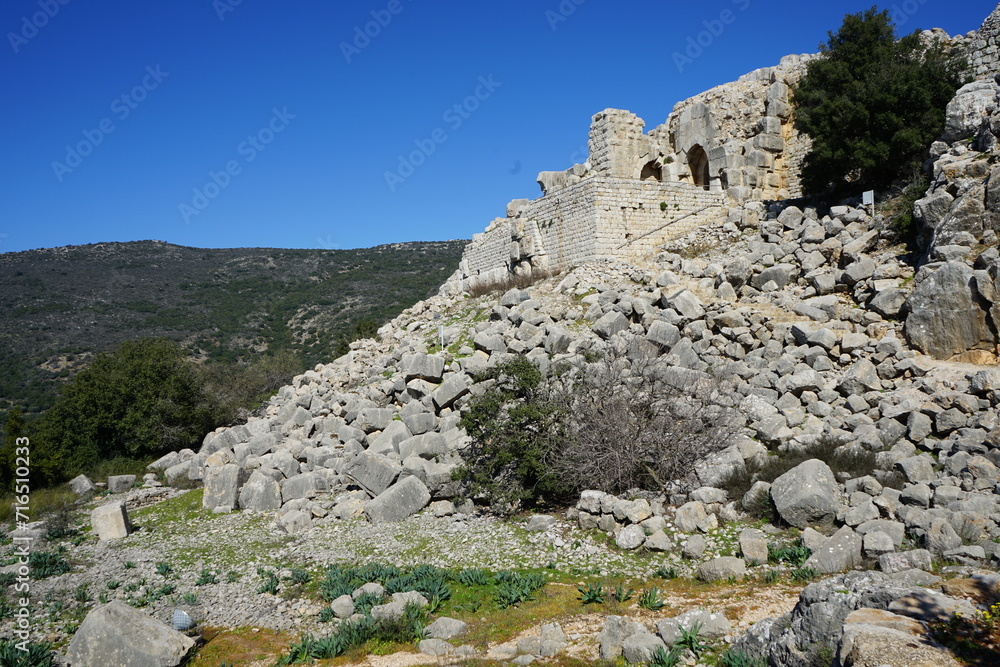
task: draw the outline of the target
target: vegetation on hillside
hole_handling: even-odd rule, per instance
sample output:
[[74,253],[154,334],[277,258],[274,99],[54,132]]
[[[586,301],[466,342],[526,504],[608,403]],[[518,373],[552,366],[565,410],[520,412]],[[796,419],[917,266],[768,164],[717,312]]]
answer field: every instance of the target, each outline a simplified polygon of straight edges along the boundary
[[842,27],[820,46],[823,56],[809,63],[806,74],[794,90],[796,128],[812,137],[813,145],[803,167],[803,181],[807,191],[816,194],[830,191],[836,195],[870,189],[885,189],[898,179],[911,179],[927,156],[929,145],[943,132],[946,106],[963,81],[964,62],[951,56],[941,44],[923,42],[919,30],[898,40],[888,11],[873,9],[845,16]]
[[470,401],[461,423],[473,440],[464,457],[467,464],[457,472],[474,495],[483,496],[500,511],[567,500],[586,488],[620,494],[636,488],[659,492],[668,485],[695,481],[694,463],[728,446],[736,429],[723,382],[703,379],[694,374],[646,359],[631,360],[613,353],[575,370],[559,368],[547,376],[526,357],[518,356],[489,370],[478,379],[495,383],[486,392]]
[[0,426],[8,409],[17,406],[31,419],[52,405],[58,385],[89,364],[93,356],[136,338],[166,338],[179,342],[192,357],[244,368],[262,355],[294,355],[298,372],[340,356],[349,341],[372,333],[384,322],[434,291],[456,269],[465,242],[459,241],[397,244],[354,250],[200,249],[146,241],[130,243],[108,243],[0,254],[0,307],[6,315],[0,322]]

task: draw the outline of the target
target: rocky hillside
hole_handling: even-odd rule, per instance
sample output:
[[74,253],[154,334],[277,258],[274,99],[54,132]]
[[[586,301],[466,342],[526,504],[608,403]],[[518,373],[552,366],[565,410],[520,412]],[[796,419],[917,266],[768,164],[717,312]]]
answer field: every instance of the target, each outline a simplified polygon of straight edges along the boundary
[[85,363],[91,354],[109,350],[132,338],[165,336],[182,342],[195,354],[229,362],[265,350],[288,349],[299,353],[309,364],[332,357],[340,334],[349,334],[354,323],[369,317],[382,322],[431,292],[457,265],[463,241],[397,244],[354,250],[198,249],[152,241],[128,243],[107,243],[0,254],[0,304],[6,315],[0,323],[0,406],[14,403],[31,412],[44,408],[51,400],[54,383]]

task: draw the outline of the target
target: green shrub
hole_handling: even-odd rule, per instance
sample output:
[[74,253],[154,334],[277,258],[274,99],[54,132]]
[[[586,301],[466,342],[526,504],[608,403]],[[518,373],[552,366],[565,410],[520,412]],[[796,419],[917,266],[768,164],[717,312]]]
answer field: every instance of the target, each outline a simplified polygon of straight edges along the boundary
[[466,569],[461,571],[455,576],[455,580],[466,586],[473,587],[481,587],[490,585],[493,583],[492,579],[485,570],[472,568],[474,569]]
[[541,371],[526,357],[518,356],[496,366],[475,379],[480,382],[491,380],[496,384],[480,396],[470,400],[460,422],[473,441],[464,456],[466,463],[456,474],[469,484],[473,494],[483,494],[498,511],[512,511],[522,505],[531,505],[568,498],[572,490],[561,483],[552,473],[549,463],[561,441],[563,416],[558,407],[547,397]]
[[636,591],[631,588],[627,588],[624,583],[619,583],[613,590],[612,594],[615,600],[620,603],[627,602],[634,597]]
[[28,560],[28,565],[31,579],[42,579],[63,574],[72,570],[70,563],[59,553],[55,552],[45,552],[39,551],[30,553]]
[[945,108],[963,82],[964,61],[951,59],[940,44],[925,45],[917,31],[898,40],[888,10],[879,12],[875,7],[861,13],[845,15],[841,28],[820,46],[823,56],[809,63],[806,73],[794,90],[795,128],[811,137],[813,144],[803,167],[803,182],[808,192],[884,189],[901,176],[916,172],[927,155],[927,147],[939,136],[944,125]]
[[585,604],[600,604],[605,602],[605,595],[603,586],[598,583],[590,583],[592,584],[578,586],[578,590],[581,595],[581,601]]
[[202,569],[195,583],[196,586],[201,586],[218,583],[217,582],[216,574],[209,569]]
[[795,567],[801,567],[812,554],[811,550],[800,542],[789,545],[780,545],[776,543],[770,543],[768,546],[768,561],[778,563],[788,563]]
[[709,647],[700,638],[699,634],[702,626],[701,622],[697,622],[690,628],[679,627],[680,636],[674,643],[674,647],[690,651],[697,658]]
[[683,649],[676,647],[672,647],[669,652],[662,647],[658,647],[654,652],[649,663],[649,667],[674,667],[679,664],[683,654]]
[[655,587],[651,587],[642,592],[638,601],[638,604],[641,608],[653,611],[660,611],[665,605],[665,603],[660,596],[660,590]]
[[499,608],[504,609],[534,599],[535,594],[545,585],[544,575],[537,573],[520,573],[509,571],[503,571],[496,575],[497,585],[493,593],[494,600]]
[[54,655],[49,644],[27,643],[27,651],[21,651],[16,642],[11,640],[0,640],[0,664],[4,667],[54,667]]

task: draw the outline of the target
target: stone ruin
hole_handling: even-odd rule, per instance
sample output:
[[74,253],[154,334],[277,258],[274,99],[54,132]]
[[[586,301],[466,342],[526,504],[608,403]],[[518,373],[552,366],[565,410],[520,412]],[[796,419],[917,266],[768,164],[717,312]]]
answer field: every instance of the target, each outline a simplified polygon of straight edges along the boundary
[[796,132],[791,121],[790,86],[800,78],[812,56],[787,56],[778,66],[761,69],[677,104],[665,123],[644,134],[645,121],[628,111],[608,108],[592,117],[588,160],[563,171],[547,171],[537,175],[543,196],[535,200],[519,199],[508,204],[506,217],[494,220],[484,233],[477,234],[467,248],[460,267],[444,287],[446,294],[500,281],[513,275],[565,270],[584,262],[623,258],[632,260],[655,252],[664,243],[723,216],[729,206],[752,200],[779,200],[801,196],[800,168],[809,140]]

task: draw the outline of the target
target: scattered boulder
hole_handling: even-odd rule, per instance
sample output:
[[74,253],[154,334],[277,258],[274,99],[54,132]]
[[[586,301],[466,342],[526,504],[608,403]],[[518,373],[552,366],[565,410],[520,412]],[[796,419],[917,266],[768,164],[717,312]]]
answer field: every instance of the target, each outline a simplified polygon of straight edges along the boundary
[[831,525],[839,509],[840,490],[832,471],[824,462],[815,459],[804,462],[777,478],[771,485],[770,492],[778,513],[785,522],[801,529],[813,524],[824,525]]
[[74,635],[67,649],[66,660],[71,667],[94,667],[98,665],[113,665],[125,667],[175,667],[182,664],[195,644],[194,640],[141,611],[121,602],[114,601],[91,610]]
[[387,489],[366,504],[364,508],[364,515],[373,523],[399,522],[421,510],[429,504],[431,496],[427,488],[417,477],[408,476]]
[[91,513],[91,522],[93,534],[103,541],[123,538],[128,536],[132,530],[125,504],[119,501],[110,503],[94,509]]

